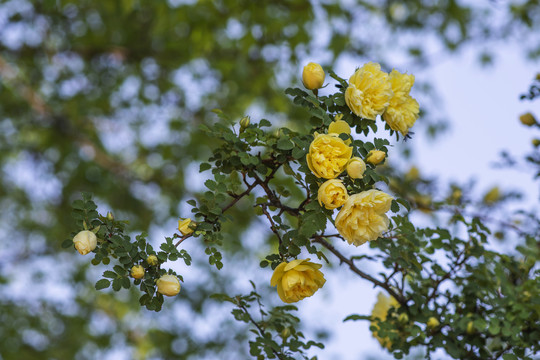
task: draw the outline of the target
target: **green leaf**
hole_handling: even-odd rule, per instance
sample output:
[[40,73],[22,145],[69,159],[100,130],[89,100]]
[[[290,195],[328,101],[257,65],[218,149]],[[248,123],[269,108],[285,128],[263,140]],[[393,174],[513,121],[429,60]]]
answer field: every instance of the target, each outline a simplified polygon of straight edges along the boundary
[[[121,284],[120,279],[116,278],[118,279],[114,279],[112,283],[112,287],[114,291],[119,291],[121,288]],[[108,280],[107,281],[108,283]]]
[[115,272],[107,270],[103,274],[104,277],[113,279],[117,277],[117,274]]
[[343,320],[343,322],[350,321],[367,320],[371,320],[371,318],[370,316],[362,315],[352,314],[348,316]]
[[62,248],[68,248],[72,246],[73,244],[73,240],[69,239],[67,239],[63,241],[61,245]]
[[200,165],[199,172],[203,172],[207,170],[211,169],[212,166],[208,163],[201,163]]
[[82,200],[78,199],[72,203],[72,208],[80,210],[84,210],[84,202]]
[[261,119],[259,123],[259,127],[269,127],[271,126],[271,122],[266,119]]
[[98,281],[97,281],[95,285],[96,290],[101,290],[109,287],[110,285],[110,281],[106,279],[102,279]]
[[505,354],[502,356],[503,360],[518,360],[518,357],[516,355],[512,354]]
[[281,138],[277,143],[277,148],[281,150],[290,150],[294,148],[294,143],[293,143],[287,138]]

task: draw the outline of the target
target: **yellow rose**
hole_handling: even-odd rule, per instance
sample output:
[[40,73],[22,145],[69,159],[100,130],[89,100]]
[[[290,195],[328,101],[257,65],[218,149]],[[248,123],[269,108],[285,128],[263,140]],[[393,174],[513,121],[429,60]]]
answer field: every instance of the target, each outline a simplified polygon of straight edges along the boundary
[[326,281],[322,272],[319,270],[323,265],[310,262],[309,259],[300,259],[294,260],[288,263],[284,262],[278,265],[274,271],[271,280],[271,286],[277,286],[277,292],[282,301],[286,303],[293,303],[311,296],[320,288],[324,285]]
[[73,239],[74,245],[76,249],[81,255],[85,255],[89,253],[95,249],[97,245],[97,237],[92,231],[84,230],[78,233]]
[[430,317],[427,322],[426,324],[428,328],[432,329],[437,328],[440,324],[440,323],[437,318],[433,317]]
[[307,89],[312,90],[318,89],[322,87],[325,79],[325,74],[323,69],[320,64],[315,63],[311,62],[307,64],[309,65],[304,66],[302,76],[302,81],[304,85]]
[[157,287],[157,291],[162,294],[168,296],[173,296],[177,295],[180,291],[180,283],[177,277],[173,275],[163,275],[156,281]]
[[335,225],[338,231],[348,243],[357,246],[361,245],[368,241],[376,240],[380,234],[388,229],[389,219],[385,214],[390,208],[393,199],[390,195],[378,190],[372,189],[350,196],[338,214],[335,220]]
[[523,124],[527,126],[532,126],[536,124],[537,124],[537,122],[534,116],[529,112],[528,113],[522,114],[519,118],[520,122]]
[[376,165],[380,163],[385,160],[386,155],[384,151],[378,150],[371,150],[368,154],[365,161],[371,164]]
[[193,233],[193,229],[190,226],[191,222],[192,222],[190,218],[185,218],[187,219],[180,219],[178,222],[178,229],[184,236]]
[[366,165],[365,163],[361,158],[357,157],[353,157],[348,163],[346,169],[347,173],[351,179],[359,179],[363,177],[363,173],[364,173],[366,169]]
[[149,265],[152,266],[158,265],[158,259],[155,255],[151,255],[147,257],[147,260],[146,260]]
[[388,107],[382,115],[383,120],[389,125],[391,129],[398,131],[405,135],[408,133],[409,129],[413,126],[419,115],[419,105],[417,101],[409,95],[409,93],[414,83],[414,75],[402,74],[393,69],[389,76],[389,79],[393,93]]
[[131,272],[130,273],[132,277],[136,279],[140,279],[144,277],[145,271],[142,265],[136,265],[131,268]]
[[388,74],[380,70],[380,64],[370,62],[357,70],[349,79],[349,85],[345,92],[345,101],[352,112],[358,116],[366,119],[375,120],[377,115],[381,115],[385,110],[389,104],[390,99],[392,95],[392,90],[390,82],[388,80]]
[[325,182],[319,187],[318,194],[318,201],[322,207],[324,203],[325,208],[331,210],[335,209],[341,206],[345,203],[348,198],[347,190],[341,180],[334,179],[330,179]]
[[313,173],[315,175],[320,178],[331,179],[335,178],[344,171],[347,164],[352,155],[352,147],[347,146],[342,139],[339,138],[337,134],[316,134],[315,138],[311,144],[306,158],[308,166]]
[[[400,306],[396,299],[391,296],[386,296],[382,293],[377,294],[377,301],[374,306],[371,315],[372,318],[379,318],[382,322],[386,320],[388,312],[392,307],[397,308]],[[376,322],[372,320],[371,325],[377,328],[377,330],[373,330],[373,335],[379,342],[383,347],[390,349],[391,345],[390,339],[388,337],[382,338],[378,335],[378,327]]]

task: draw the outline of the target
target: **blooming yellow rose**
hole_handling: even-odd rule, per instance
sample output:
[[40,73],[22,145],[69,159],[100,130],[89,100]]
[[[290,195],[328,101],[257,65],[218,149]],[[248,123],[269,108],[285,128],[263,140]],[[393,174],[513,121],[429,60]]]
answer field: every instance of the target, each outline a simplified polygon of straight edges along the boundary
[[380,163],[385,160],[386,155],[384,151],[378,150],[371,150],[368,154],[365,161],[371,164],[376,165]]
[[414,83],[414,75],[402,74],[393,69],[389,76],[389,80],[392,88],[393,94],[388,107],[381,117],[385,120],[392,130],[398,131],[405,135],[414,124],[419,115],[419,105],[417,101],[409,95],[409,93]]
[[177,295],[180,291],[180,283],[177,277],[173,275],[163,275],[156,281],[157,287],[157,291],[162,294],[168,296],[173,296]]
[[294,260],[288,263],[284,262],[278,265],[274,271],[271,280],[271,286],[277,286],[278,295],[284,303],[293,303],[311,296],[320,288],[324,285],[326,281],[322,272],[319,270],[323,265],[310,262],[309,259],[300,259]]
[[192,222],[190,218],[185,218],[187,219],[180,219],[178,222],[178,229],[184,236],[193,233],[193,229],[190,226],[191,222]]
[[76,249],[81,255],[85,255],[89,253],[95,249],[97,245],[97,237],[92,231],[84,230],[78,233],[73,239],[74,245]]
[[345,203],[348,198],[347,190],[341,180],[334,179],[330,179],[325,182],[319,187],[318,194],[318,201],[322,207],[324,203],[325,208],[331,210],[335,209],[341,206]]
[[142,265],[136,265],[132,267],[130,273],[132,277],[136,279],[140,279],[144,277],[145,271]]
[[337,134],[316,134],[315,138],[311,144],[306,158],[308,166],[313,173],[315,175],[320,178],[331,179],[335,178],[344,171],[347,164],[352,155],[352,147],[346,145],[342,139],[341,140]]
[[350,196],[338,214],[335,220],[335,225],[338,231],[348,243],[357,246],[361,245],[368,241],[376,240],[380,234],[388,229],[389,219],[385,214],[390,208],[393,197],[379,190],[372,189]]
[[370,62],[357,70],[349,79],[349,85],[345,92],[345,100],[348,106],[354,114],[363,118],[368,119],[375,120],[377,115],[381,115],[385,110],[389,104],[390,99],[392,95],[392,90],[390,82],[388,80],[388,74],[382,71],[379,64]]
[[362,178],[364,173],[366,169],[366,165],[365,163],[361,158],[357,157],[353,157],[348,163],[346,169],[348,175],[353,179],[358,179]]
[[158,258],[154,255],[149,255],[146,260],[149,265],[153,266],[158,265]]
[[[382,293],[377,294],[377,301],[375,304],[371,314],[372,318],[377,318],[382,321],[386,320],[388,312],[392,307],[397,308],[400,306],[396,299],[391,296],[386,296]],[[379,342],[383,347],[390,349],[391,345],[390,339],[388,337],[382,338],[378,335],[378,331],[374,329],[373,335]],[[370,324],[378,329],[377,322],[373,321]]]
[[325,74],[323,69],[320,65],[316,63],[310,62],[303,68],[302,79],[304,85],[307,89],[312,90],[318,89],[322,87],[325,79]]
[[537,124],[537,122],[534,116],[529,112],[528,113],[522,114],[519,118],[520,121],[523,125],[530,126]]

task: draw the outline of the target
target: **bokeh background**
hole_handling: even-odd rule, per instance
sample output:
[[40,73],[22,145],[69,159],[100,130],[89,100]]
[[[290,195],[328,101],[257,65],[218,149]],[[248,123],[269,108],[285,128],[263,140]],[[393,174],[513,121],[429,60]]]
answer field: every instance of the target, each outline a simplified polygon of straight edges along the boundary
[[[257,268],[260,260],[271,250],[269,230],[255,217],[249,202],[240,202],[232,212],[237,222],[226,227],[224,269],[210,267],[202,246],[193,238],[181,245],[193,256],[194,265],[170,264],[185,280],[180,296],[167,300],[161,314],[140,309],[137,289],[115,293],[94,290],[94,283],[104,269],[90,265],[90,259],[60,245],[74,229],[70,205],[84,190],[94,193],[101,214],[111,210],[116,218],[127,219],[133,235],[145,230],[156,245],[175,231],[177,217],[188,217],[191,208],[184,202],[199,195],[205,178],[198,173],[198,163],[209,155],[214,141],[198,130],[199,125],[220,121],[212,109],[220,109],[235,121],[248,114],[254,122],[266,117],[276,126],[308,131],[306,114],[283,93],[288,86],[299,86],[302,67],[312,60],[346,78],[367,61],[379,62],[387,72],[394,68],[417,76],[413,93],[423,109],[411,140],[394,142],[389,161],[392,170],[405,174],[415,165],[425,183],[423,200],[416,199],[415,208],[447,195],[449,186],[460,186],[470,199],[479,199],[493,186],[500,186],[510,208],[537,209],[538,185],[532,181],[534,173],[521,158],[532,151],[533,130],[519,124],[518,117],[527,110],[540,117],[539,102],[520,100],[540,70],[540,1],[413,0],[409,1],[263,1],[13,0],[0,2],[0,337],[0,359],[248,359],[247,326],[233,322],[230,306],[207,298],[211,293],[224,292],[232,295],[250,290],[250,278],[264,295],[267,307],[280,301],[269,286],[270,270]],[[381,359],[389,356],[370,335],[367,323],[341,323],[349,313],[370,313],[377,292],[335,264],[324,289],[298,306],[307,335],[325,342],[328,349],[311,351],[322,359]],[[414,210],[419,222],[435,222],[430,213]],[[510,240],[493,245],[511,250],[515,244]],[[330,77],[322,94],[334,92]]]

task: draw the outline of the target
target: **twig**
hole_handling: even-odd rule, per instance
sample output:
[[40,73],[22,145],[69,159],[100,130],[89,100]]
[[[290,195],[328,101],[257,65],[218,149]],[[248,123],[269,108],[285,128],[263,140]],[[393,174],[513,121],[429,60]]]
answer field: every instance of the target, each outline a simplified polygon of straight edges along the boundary
[[353,261],[347,258],[342,254],[331,244],[322,237],[320,235],[316,235],[312,241],[320,244],[331,252],[337,257],[339,258],[341,262],[347,264],[352,271],[361,277],[384,289],[393,297],[399,302],[401,306],[408,307],[406,299],[400,294],[395,291],[389,284],[382,282],[367,274],[357,268]]

